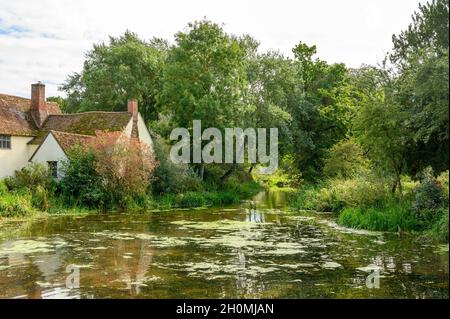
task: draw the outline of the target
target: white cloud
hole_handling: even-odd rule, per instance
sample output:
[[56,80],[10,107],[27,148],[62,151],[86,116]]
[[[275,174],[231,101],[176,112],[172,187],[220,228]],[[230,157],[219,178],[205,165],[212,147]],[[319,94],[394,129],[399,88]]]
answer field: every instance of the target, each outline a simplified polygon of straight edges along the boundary
[[418,6],[419,0],[379,0],[375,1],[347,0],[338,1],[330,0],[271,0],[229,0],[225,1],[197,0],[184,1],[180,0],[150,1],[129,0],[125,1],[90,0],[38,0],[0,0],[0,92],[24,96],[29,96],[29,84],[40,79],[47,84],[47,96],[61,94],[57,89],[57,85],[63,82],[68,74],[81,70],[85,52],[90,49],[93,43],[107,40],[109,35],[118,35],[129,29],[138,33],[142,38],[162,37],[172,41],[174,33],[186,27],[187,23],[205,17],[216,22],[224,23],[227,32],[238,34],[248,33],[260,41],[262,49],[277,49],[289,56],[292,48],[299,41],[317,45],[320,57],[330,62],[343,62],[350,66],[356,67],[363,63],[376,64],[391,47],[391,35],[407,27],[412,13]]

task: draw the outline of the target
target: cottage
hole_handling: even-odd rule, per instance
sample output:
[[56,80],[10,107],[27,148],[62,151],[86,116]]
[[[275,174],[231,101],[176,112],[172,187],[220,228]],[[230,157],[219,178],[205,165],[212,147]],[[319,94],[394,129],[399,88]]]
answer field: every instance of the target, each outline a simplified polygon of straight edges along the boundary
[[0,178],[13,175],[15,171],[21,169],[30,162],[37,162],[47,164],[55,177],[59,175],[62,161],[67,159],[67,150],[77,144],[82,144],[94,136],[96,131],[114,132],[121,131],[126,137],[135,137],[152,148],[153,144],[151,137],[143,119],[138,110],[138,103],[135,99],[128,100],[128,108],[126,112],[90,112],[70,114],[62,114],[58,104],[53,102],[46,102],[45,97],[45,85],[41,83],[31,84],[31,99],[0,94]]

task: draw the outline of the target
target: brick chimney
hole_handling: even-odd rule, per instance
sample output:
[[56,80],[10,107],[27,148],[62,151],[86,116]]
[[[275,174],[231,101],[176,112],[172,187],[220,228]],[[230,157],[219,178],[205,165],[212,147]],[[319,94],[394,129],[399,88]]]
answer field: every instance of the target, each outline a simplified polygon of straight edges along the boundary
[[48,112],[46,103],[45,98],[45,85],[40,82],[31,85],[31,114],[37,126],[40,128],[48,116]]
[[132,132],[131,137],[136,138],[138,137],[138,129],[137,125],[138,121],[138,101],[135,99],[129,99],[128,102],[128,112],[132,114],[133,124],[132,128]]

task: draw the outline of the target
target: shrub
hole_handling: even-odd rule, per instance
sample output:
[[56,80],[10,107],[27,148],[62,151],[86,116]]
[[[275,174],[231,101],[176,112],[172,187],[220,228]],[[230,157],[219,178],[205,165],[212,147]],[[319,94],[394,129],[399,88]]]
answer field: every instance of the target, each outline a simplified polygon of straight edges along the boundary
[[448,243],[449,239],[449,211],[448,206],[446,209],[442,209],[440,215],[440,216],[433,224],[431,230],[431,237],[441,242],[445,242]]
[[439,183],[442,188],[444,197],[448,204],[449,198],[449,171],[447,170],[439,175],[437,178],[437,182]]
[[[32,163],[27,166],[15,172],[15,176],[6,178],[4,182],[10,192],[15,193],[15,198],[19,198],[21,193],[25,193],[30,195],[31,205],[36,208],[42,211],[48,210],[49,206],[49,197],[53,194],[55,183],[46,165],[39,163]],[[23,207],[23,211],[27,211],[27,205],[21,205],[28,201],[26,200],[19,202],[17,207]]]
[[32,194],[32,205],[42,211],[47,211],[49,208],[49,194],[47,190],[47,189],[40,185],[35,188]]
[[332,207],[343,207],[370,206],[380,204],[384,202],[388,195],[386,188],[383,182],[373,176],[367,175],[365,176],[361,176],[351,179],[344,180],[336,179],[331,181],[329,186],[330,190],[333,194],[333,198],[336,202]]
[[199,207],[207,205],[206,204],[206,202],[205,193],[189,192],[184,194],[180,194],[177,198],[177,206],[185,208],[192,207]]
[[0,180],[0,196],[6,194],[8,191],[8,189],[4,181],[2,180]]
[[333,179],[319,186],[303,186],[299,191],[292,204],[293,208],[322,211],[340,212],[345,207],[366,207],[376,205],[381,205],[389,196],[387,191],[382,181],[371,175],[359,176],[352,179]]
[[413,208],[416,215],[419,219],[424,220],[430,220],[434,219],[434,216],[441,206],[445,203],[445,199],[444,194],[442,187],[438,181],[434,178],[431,170],[426,170],[422,175],[421,181],[415,190],[415,199],[413,204]]
[[32,190],[38,187],[42,187],[46,189],[50,189],[53,183],[53,180],[51,176],[47,166],[43,164],[39,163],[31,163],[25,167],[20,170],[15,171],[15,177],[6,177],[5,182],[9,190],[16,190],[25,189]]
[[96,168],[96,157],[93,151],[89,151],[85,150],[80,147],[76,147],[69,151],[68,156],[69,160],[62,163],[62,178],[59,184],[62,200],[69,205],[78,205],[91,208],[104,206],[105,200],[105,191],[102,186],[101,177]]
[[301,209],[308,210],[316,210],[317,206],[317,196],[319,189],[320,191],[320,186],[304,185],[299,188],[299,190],[297,193],[294,197],[291,205],[293,208],[301,210]]
[[125,209],[130,198],[134,198],[148,193],[151,180],[152,174],[157,164],[154,155],[148,146],[136,139],[124,137],[121,132],[101,132],[97,131],[95,138],[91,139],[87,146],[88,149],[93,151],[95,155],[95,169],[100,176],[105,193],[108,199],[107,203],[118,206]]
[[170,147],[160,138],[156,138],[154,145],[156,156],[160,164],[156,168],[154,174],[154,179],[152,185],[152,189],[153,193],[158,195],[165,194],[176,194],[189,191],[197,191],[201,189],[201,182],[197,175],[187,164],[176,164],[171,161],[169,157]]
[[96,137],[90,140],[88,144],[82,147],[78,146],[69,151],[69,160],[63,164],[63,177],[60,182],[61,193],[66,202],[71,205],[75,204],[93,208],[128,208],[146,204],[151,178],[156,165],[155,159],[149,147],[135,139],[126,138],[119,132],[106,133],[102,132],[96,132]]

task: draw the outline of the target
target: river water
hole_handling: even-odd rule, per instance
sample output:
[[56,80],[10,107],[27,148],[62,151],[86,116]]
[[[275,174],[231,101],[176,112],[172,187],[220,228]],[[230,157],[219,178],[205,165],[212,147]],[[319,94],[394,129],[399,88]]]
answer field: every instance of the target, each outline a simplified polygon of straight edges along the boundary
[[290,212],[286,207],[286,194],[279,192],[262,192],[251,201],[238,206],[219,209],[204,209],[136,214],[104,214],[77,216],[55,216],[24,222],[8,222],[0,225],[0,298],[448,298],[449,268],[448,246],[424,243],[413,236],[350,230],[337,226],[332,215]]

